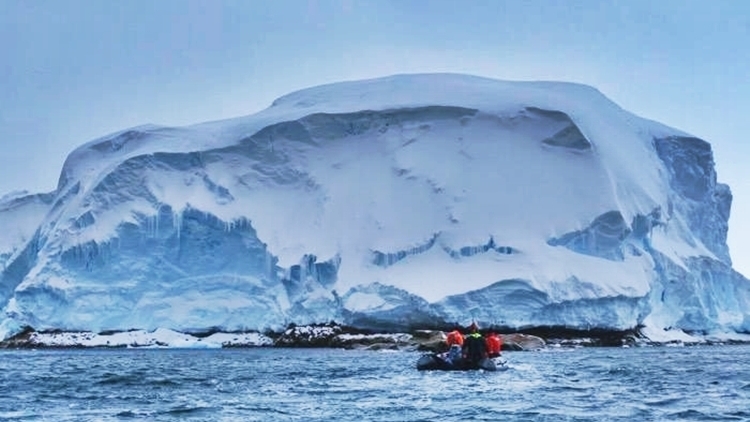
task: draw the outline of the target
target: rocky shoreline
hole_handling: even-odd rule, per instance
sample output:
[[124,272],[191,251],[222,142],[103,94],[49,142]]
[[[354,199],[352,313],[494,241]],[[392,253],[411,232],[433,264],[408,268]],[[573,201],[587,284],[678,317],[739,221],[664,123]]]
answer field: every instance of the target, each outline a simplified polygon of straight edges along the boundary
[[[28,328],[15,336],[0,342],[0,349],[85,348],[232,348],[255,347],[325,348],[421,351],[442,351],[445,346],[445,332],[437,329],[414,330],[408,333],[396,333],[364,331],[332,323],[319,325],[291,326],[281,332],[239,332],[231,333],[216,331],[197,333],[182,333],[166,329],[95,333],[88,332],[40,331]],[[613,347],[655,345],[639,335],[637,331],[611,331],[595,330],[583,331],[547,328],[538,328],[522,332],[499,333],[503,340],[503,351],[522,351],[538,350],[550,347]],[[695,342],[705,344],[711,341]]]

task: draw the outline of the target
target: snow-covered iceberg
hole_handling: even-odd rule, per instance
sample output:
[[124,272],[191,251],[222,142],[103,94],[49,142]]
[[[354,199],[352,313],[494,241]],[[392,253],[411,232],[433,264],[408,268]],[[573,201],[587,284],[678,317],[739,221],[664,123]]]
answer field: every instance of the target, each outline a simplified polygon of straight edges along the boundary
[[546,82],[506,82],[463,75],[434,74],[399,76],[326,85],[289,94],[256,115],[180,128],[144,125],[84,144],[67,158],[55,193],[37,197],[10,196],[0,201],[0,229],[11,234],[0,243],[0,306],[3,310],[0,337],[6,338],[27,326],[38,330],[93,331],[170,329],[185,332],[262,330],[333,321],[361,328],[404,329],[476,321],[483,325],[514,329],[537,327],[618,330],[637,329],[654,339],[676,334],[750,333],[750,281],[733,270],[726,241],[731,200],[729,186],[718,183],[709,143],[623,110],[593,88],[577,84]]

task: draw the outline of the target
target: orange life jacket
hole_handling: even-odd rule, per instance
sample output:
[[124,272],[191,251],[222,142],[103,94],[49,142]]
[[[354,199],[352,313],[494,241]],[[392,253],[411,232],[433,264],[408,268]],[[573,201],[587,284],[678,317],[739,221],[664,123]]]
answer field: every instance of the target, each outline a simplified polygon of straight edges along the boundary
[[448,346],[457,345],[462,346],[464,341],[463,337],[459,331],[455,330],[447,334],[446,342]]

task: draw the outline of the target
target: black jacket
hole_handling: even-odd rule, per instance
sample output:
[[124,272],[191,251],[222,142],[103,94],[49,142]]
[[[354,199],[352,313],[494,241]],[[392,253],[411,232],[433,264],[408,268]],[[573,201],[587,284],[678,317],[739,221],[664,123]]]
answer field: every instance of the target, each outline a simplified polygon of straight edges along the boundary
[[464,342],[464,354],[466,357],[466,359],[472,362],[477,362],[485,357],[485,342],[483,337],[478,333],[471,333],[465,337]]

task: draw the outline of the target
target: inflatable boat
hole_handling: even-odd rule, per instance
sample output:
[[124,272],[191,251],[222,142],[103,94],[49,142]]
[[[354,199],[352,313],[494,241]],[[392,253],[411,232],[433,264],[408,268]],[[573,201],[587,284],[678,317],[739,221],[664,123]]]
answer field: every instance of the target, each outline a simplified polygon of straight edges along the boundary
[[472,361],[465,359],[459,359],[454,361],[448,360],[446,353],[437,354],[431,353],[422,355],[418,360],[416,365],[418,370],[444,370],[448,371],[457,370],[462,371],[473,370],[498,371],[507,369],[507,362],[502,357],[488,358],[483,358],[477,361]]

